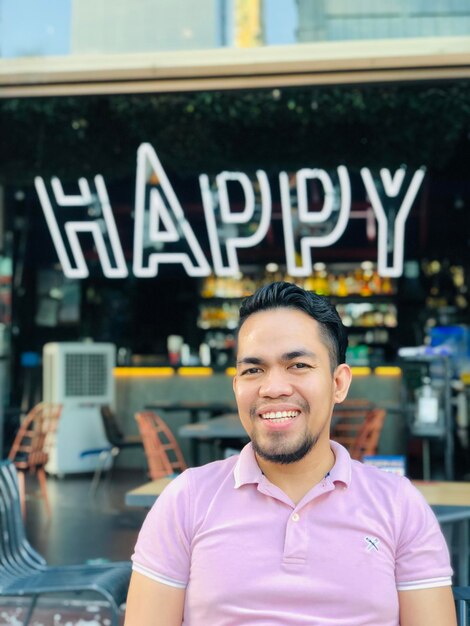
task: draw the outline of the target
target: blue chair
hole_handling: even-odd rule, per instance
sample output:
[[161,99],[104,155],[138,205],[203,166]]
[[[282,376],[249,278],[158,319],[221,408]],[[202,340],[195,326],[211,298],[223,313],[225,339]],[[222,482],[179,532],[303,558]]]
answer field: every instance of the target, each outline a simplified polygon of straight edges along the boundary
[[17,472],[11,461],[1,461],[0,468],[0,596],[13,596],[30,597],[31,601],[24,622],[24,626],[28,625],[34,610],[37,599],[42,594],[69,593],[91,591],[104,597],[110,606],[112,614],[112,626],[118,626],[121,604],[125,603],[131,572],[131,562],[119,562],[100,564],[49,566],[43,557],[31,546],[26,536],[21,511]]
[[458,626],[469,626],[470,624],[469,612],[470,592],[470,587],[453,587],[453,593],[456,604],[457,612]]

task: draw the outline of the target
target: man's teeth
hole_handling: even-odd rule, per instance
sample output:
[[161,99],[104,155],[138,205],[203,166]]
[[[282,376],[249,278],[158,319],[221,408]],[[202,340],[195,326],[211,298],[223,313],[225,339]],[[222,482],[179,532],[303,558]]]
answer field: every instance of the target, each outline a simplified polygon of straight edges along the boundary
[[260,414],[261,419],[276,420],[280,420],[291,419],[295,417],[299,414],[299,411],[279,411],[275,412],[269,412]]

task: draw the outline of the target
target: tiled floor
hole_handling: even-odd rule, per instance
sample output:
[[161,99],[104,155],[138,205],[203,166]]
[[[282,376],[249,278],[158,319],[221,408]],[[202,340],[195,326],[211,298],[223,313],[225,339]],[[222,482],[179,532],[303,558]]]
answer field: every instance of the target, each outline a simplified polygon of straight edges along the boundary
[[[50,519],[46,514],[44,504],[37,491],[38,487],[34,477],[28,477],[26,530],[28,538],[33,546],[42,554],[51,565],[81,563],[91,560],[128,560],[131,556],[138,532],[146,513],[143,509],[127,508],[124,503],[125,492],[145,482],[147,478],[142,470],[116,470],[102,481],[95,494],[90,493],[91,476],[68,476],[62,479],[48,478],[48,492],[53,512]],[[103,602],[92,597],[72,596],[64,600],[43,597],[34,612],[30,626],[98,626],[110,624],[109,611]],[[21,626],[24,613],[24,601],[0,598],[0,626]]]

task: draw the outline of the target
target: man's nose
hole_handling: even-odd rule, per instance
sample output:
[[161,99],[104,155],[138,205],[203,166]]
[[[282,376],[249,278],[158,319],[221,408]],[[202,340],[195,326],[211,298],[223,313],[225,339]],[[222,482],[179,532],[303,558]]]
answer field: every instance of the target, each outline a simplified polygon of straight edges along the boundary
[[259,392],[261,396],[270,397],[288,396],[292,394],[293,390],[285,371],[278,369],[273,369],[265,374]]

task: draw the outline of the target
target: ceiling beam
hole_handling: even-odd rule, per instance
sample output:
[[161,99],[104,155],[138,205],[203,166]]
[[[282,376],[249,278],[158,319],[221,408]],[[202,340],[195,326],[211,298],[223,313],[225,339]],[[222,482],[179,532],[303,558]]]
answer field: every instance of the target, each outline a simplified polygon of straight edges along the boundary
[[0,97],[20,97],[212,90],[217,89],[245,89],[308,85],[320,85],[456,79],[470,77],[470,37],[431,38],[332,42],[240,49],[224,48],[215,50],[162,52],[141,54],[73,55],[62,57],[32,57],[13,59],[0,59]]

